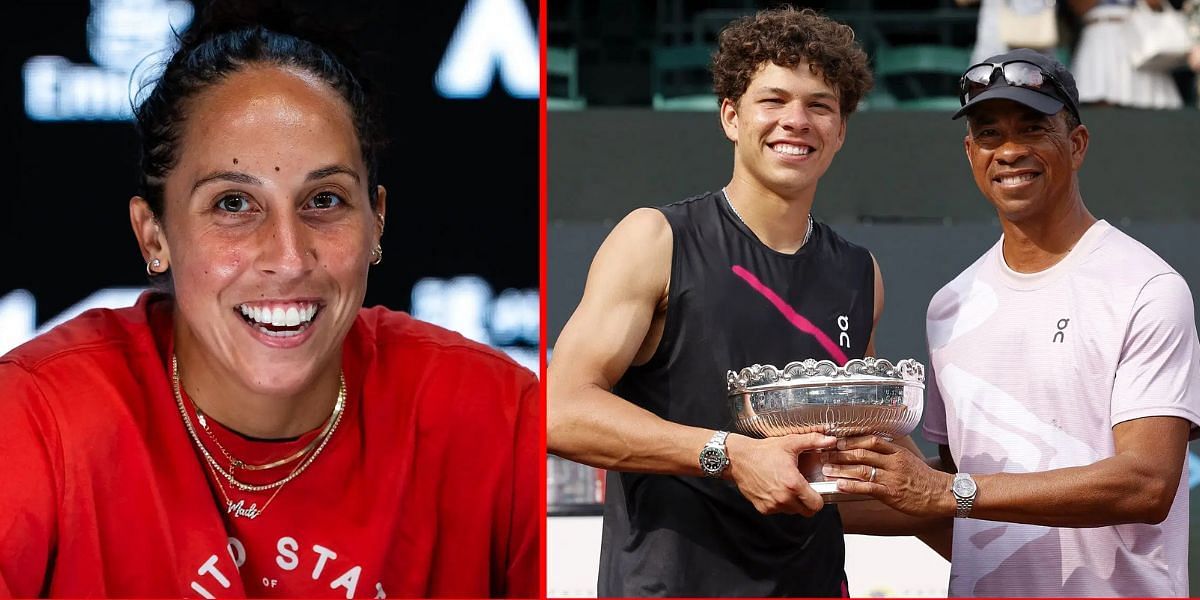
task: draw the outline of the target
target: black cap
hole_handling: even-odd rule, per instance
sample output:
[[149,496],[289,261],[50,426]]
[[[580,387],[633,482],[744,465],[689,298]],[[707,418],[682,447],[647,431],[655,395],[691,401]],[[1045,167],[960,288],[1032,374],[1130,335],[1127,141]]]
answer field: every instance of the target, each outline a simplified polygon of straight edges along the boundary
[[1075,81],[1068,69],[1054,58],[1030,49],[1022,48],[987,58],[984,63],[1001,64],[1012,61],[1024,61],[1034,64],[1058,81],[1070,96],[1064,96],[1061,89],[1053,85],[1045,87],[1043,91],[1009,85],[1003,77],[996,77],[988,87],[969,101],[952,116],[953,120],[961,117],[972,107],[978,103],[994,99],[1006,99],[1014,101],[1049,115],[1057,114],[1065,105],[1078,119],[1078,93]]

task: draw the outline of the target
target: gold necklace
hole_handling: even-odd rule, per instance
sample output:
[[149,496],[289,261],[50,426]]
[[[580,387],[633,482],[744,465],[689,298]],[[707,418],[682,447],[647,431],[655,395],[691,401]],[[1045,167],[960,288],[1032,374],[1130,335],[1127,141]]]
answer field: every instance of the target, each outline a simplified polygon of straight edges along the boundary
[[278,486],[260,509],[255,502],[246,508],[244,500],[240,500],[236,503],[233,502],[225,491],[218,475],[211,465],[206,462],[206,466],[213,475],[217,487],[225,501],[227,514],[231,514],[236,518],[246,518],[252,520],[261,515],[280,492],[283,486]]
[[242,491],[257,492],[282,487],[308,468],[321,453],[336,429],[342,417],[346,400],[346,391],[343,373],[339,373],[339,394],[330,418],[322,432],[317,437],[321,440],[312,453],[288,475],[277,481],[261,485],[247,484],[236,479],[231,472],[226,471],[209,452],[200,439],[187,413],[183,402],[176,355],[172,355],[172,378],[173,390],[181,416],[193,442],[200,451],[210,468],[220,475],[233,487]]
[[288,464],[302,457],[318,445],[327,433],[334,416],[333,412],[326,422],[321,433],[312,440],[308,445],[287,457],[273,462],[262,464],[251,464],[234,457],[219,441],[209,426],[205,414],[192,400],[192,405],[197,417],[197,420],[209,438],[230,464],[229,470],[232,474],[236,468],[250,471],[267,470]]

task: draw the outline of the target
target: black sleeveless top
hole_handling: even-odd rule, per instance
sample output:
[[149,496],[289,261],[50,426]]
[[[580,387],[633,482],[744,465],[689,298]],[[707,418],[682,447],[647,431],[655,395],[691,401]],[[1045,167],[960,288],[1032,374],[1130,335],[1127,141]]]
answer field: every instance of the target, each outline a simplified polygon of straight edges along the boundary
[[[782,365],[805,358],[844,360],[863,356],[872,332],[874,271],[869,251],[843,239],[822,223],[815,223],[809,242],[793,255],[779,253],[762,244],[728,207],[723,193],[714,192],[662,207],[673,233],[673,252],[665,326],[657,351],[646,364],[629,368],[613,392],[671,422],[728,431],[733,421],[725,399],[726,371],[757,364]],[[608,476],[598,587],[600,596],[840,596],[844,594],[844,544],[841,520],[831,504],[810,519],[796,515],[760,515],[731,482],[706,478],[610,472]]]

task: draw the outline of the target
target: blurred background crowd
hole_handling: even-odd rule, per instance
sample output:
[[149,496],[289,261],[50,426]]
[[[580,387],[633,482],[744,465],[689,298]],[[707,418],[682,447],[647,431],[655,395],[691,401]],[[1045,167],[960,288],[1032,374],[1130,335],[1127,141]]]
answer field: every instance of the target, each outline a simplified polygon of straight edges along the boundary
[[[1055,55],[1075,74],[1083,104],[1147,108],[1198,107],[1196,71],[1200,70],[1200,0],[927,0],[903,3],[868,0],[826,0],[802,3],[851,26],[871,59],[878,79],[874,93],[863,101],[863,109],[952,107],[957,104],[955,83],[966,67],[1013,47],[1030,47]],[[775,3],[746,0],[657,0],[653,2],[609,3],[586,0],[550,0],[548,8],[548,92],[551,109],[648,105],[665,110],[717,110],[705,70],[719,31],[729,20]],[[1140,48],[1137,38],[1140,24],[1149,22],[1157,37],[1174,35],[1174,22],[1189,36],[1187,48],[1148,64],[1135,65]]]

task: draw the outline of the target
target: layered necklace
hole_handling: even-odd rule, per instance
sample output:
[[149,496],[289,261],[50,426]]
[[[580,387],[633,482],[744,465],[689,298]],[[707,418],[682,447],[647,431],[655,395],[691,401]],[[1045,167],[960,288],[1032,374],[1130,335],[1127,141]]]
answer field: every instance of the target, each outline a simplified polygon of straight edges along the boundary
[[[240,518],[254,519],[263,513],[285,485],[297,477],[312,464],[321,453],[337,428],[343,415],[346,401],[346,392],[344,373],[339,373],[339,391],[333,410],[318,435],[303,448],[284,458],[262,464],[254,464],[236,458],[220,443],[210,427],[206,416],[193,401],[192,405],[200,427],[229,464],[228,470],[219,463],[201,440],[185,407],[181,388],[177,358],[172,354],[171,366],[173,390],[179,411],[192,440],[204,459],[217,484],[219,490],[226,503],[227,514]],[[275,481],[259,485],[245,483],[236,478],[235,474],[238,469],[246,471],[265,471],[293,463],[298,463],[288,474]],[[225,489],[222,480],[232,489],[255,493],[275,489],[261,508],[254,502],[248,508],[244,500],[233,501]]]
[[[733,205],[726,187],[722,189],[722,193],[726,201],[727,205],[740,222],[748,229],[750,229],[748,224]],[[801,248],[805,246],[809,240],[812,233],[814,224],[810,209],[807,221],[807,228],[806,233],[800,246]]]

